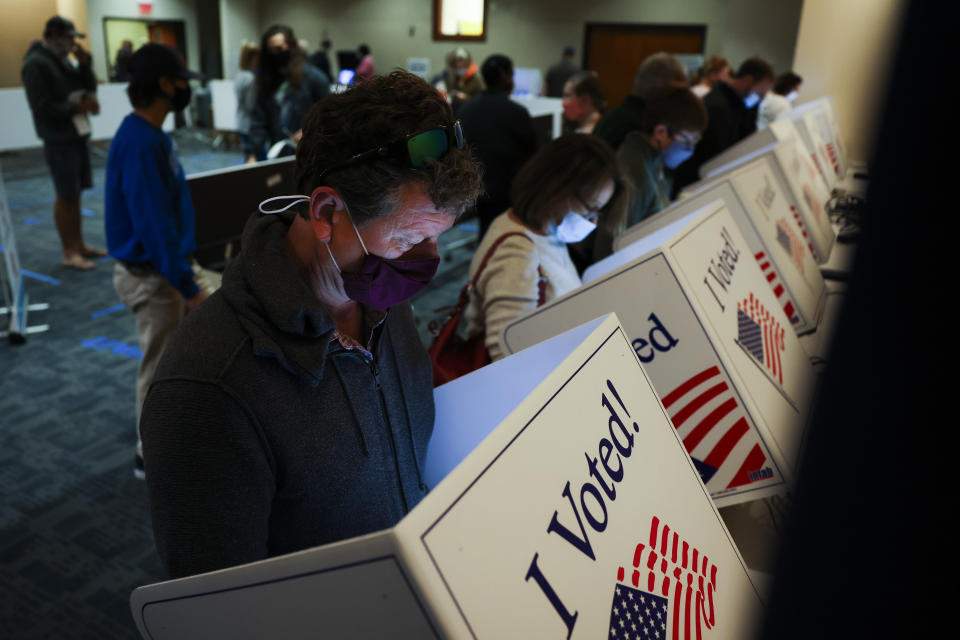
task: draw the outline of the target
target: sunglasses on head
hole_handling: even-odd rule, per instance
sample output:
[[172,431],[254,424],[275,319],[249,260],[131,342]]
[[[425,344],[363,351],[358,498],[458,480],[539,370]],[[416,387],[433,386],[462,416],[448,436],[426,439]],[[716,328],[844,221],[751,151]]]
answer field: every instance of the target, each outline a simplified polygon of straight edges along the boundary
[[409,165],[411,169],[422,168],[430,159],[439,160],[454,145],[459,149],[464,148],[464,138],[460,121],[457,121],[450,125],[435,127],[416,133],[407,135],[397,140],[355,155],[343,162],[324,169],[318,179],[323,178],[331,172],[373,158],[393,159]]

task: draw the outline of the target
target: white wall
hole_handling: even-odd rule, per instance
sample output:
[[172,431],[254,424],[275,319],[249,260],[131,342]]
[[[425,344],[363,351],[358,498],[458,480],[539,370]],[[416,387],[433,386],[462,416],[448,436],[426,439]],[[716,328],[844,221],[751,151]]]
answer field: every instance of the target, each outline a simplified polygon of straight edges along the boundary
[[794,60],[795,69],[804,77],[799,103],[827,95],[833,96],[841,131],[849,159],[855,161],[869,161],[875,137],[880,101],[885,97],[905,4],[902,0],[805,0],[803,7]]
[[259,22],[260,0],[219,0],[222,56],[224,63],[224,78],[232,80],[239,66],[239,53],[242,42],[248,40],[258,43],[262,34]]
[[[106,60],[103,23],[103,18],[141,18],[138,7],[138,3],[133,0],[87,0],[87,9],[89,29],[87,43],[94,56],[94,71],[99,79],[106,80],[109,76],[107,69],[111,61]],[[167,20],[181,20],[185,23],[187,58],[188,67],[195,70],[200,68],[200,50],[197,22],[196,2],[201,0],[152,0],[152,12],[146,19]]]
[[[661,0],[610,0],[588,3],[578,0],[489,0],[488,41],[465,45],[478,62],[492,53],[504,53],[513,58],[515,66],[546,68],[558,59],[563,45],[572,44],[581,54],[586,22],[601,22],[683,24],[705,24],[707,28],[706,55],[727,55],[735,66],[749,55],[760,55],[768,59],[776,69],[787,69],[792,62],[801,0],[687,0],[683,2],[668,2]],[[315,44],[324,36],[333,40],[333,50],[352,49],[362,42],[370,44],[378,72],[405,65],[407,57],[430,57],[432,74],[441,70],[444,57],[457,43],[432,41],[432,2],[424,0],[365,0],[361,2],[344,2],[340,0],[260,0],[260,32],[274,22],[292,25],[297,35]]]

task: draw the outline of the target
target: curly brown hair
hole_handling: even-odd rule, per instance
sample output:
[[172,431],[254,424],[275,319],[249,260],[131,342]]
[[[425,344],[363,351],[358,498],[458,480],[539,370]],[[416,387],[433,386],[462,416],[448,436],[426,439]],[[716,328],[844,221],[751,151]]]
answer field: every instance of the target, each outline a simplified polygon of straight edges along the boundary
[[413,171],[409,165],[387,157],[373,157],[369,160],[339,168],[320,178],[325,169],[342,163],[356,155],[433,127],[450,125],[454,121],[452,109],[438,92],[424,80],[408,72],[398,69],[386,75],[374,77],[339,94],[331,93],[312,107],[303,123],[303,136],[298,146],[296,162],[296,181],[301,192],[308,193],[322,184],[336,188],[348,206],[354,222],[359,226],[394,211],[399,191],[405,184],[420,183],[439,211],[456,216],[473,206],[482,186],[482,168],[472,157],[468,146],[458,150],[454,145],[439,161],[430,160],[422,167]]

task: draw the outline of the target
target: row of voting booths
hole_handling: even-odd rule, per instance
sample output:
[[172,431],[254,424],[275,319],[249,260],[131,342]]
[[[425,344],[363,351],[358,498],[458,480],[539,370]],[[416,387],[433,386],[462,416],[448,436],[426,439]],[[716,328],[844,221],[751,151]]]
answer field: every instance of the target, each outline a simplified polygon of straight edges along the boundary
[[704,167],[703,180],[687,189],[677,203],[617,237],[612,255],[585,271],[583,286],[513,322],[502,333],[508,357],[436,389],[436,422],[425,465],[430,494],[392,529],[256,563],[139,588],[130,596],[134,618],[144,638],[389,637],[745,638],[761,620],[776,528],[767,515],[771,501],[787,502],[818,384],[810,337],[829,330],[829,285],[820,272],[837,245],[825,205],[847,170],[831,101],[825,98],[795,110],[793,117],[754,135]]

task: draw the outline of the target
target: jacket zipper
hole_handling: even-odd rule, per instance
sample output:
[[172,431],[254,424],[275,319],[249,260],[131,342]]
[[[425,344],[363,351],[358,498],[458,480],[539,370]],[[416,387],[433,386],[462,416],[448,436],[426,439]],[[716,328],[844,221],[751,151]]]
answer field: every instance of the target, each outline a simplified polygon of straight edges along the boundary
[[374,378],[375,384],[380,402],[381,411],[389,436],[390,447],[394,462],[398,488],[405,514],[409,512],[409,509],[403,488],[402,479],[398,456],[397,447],[387,411],[385,398],[384,397],[379,375],[379,369],[375,361],[369,360],[370,367]]

